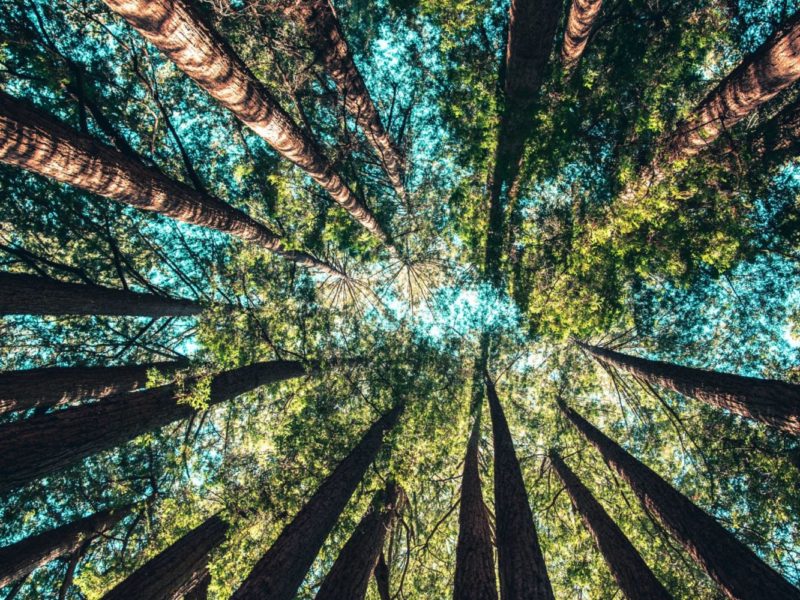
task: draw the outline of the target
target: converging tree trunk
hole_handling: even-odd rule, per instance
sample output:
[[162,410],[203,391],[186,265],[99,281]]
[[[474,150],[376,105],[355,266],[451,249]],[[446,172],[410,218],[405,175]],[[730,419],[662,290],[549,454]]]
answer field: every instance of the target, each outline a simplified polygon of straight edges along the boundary
[[602,0],[572,0],[565,31],[561,54],[561,60],[565,70],[569,71],[575,67],[583,54],[593,27],[602,7]]
[[568,467],[556,451],[551,450],[549,455],[551,464],[564,485],[573,505],[603,556],[622,592],[628,600],[671,600],[671,596],[661,584],[624,534],[586,487]]
[[292,600],[321,547],[369,466],[382,446],[384,433],[392,429],[404,407],[399,404],[384,415],[372,425],[356,446],[319,487],[312,497],[285,528],[231,598],[235,600],[254,600],[264,598],[272,600]]
[[101,286],[64,282],[28,274],[0,272],[0,315],[91,315],[163,317],[168,316],[189,316],[199,314],[203,310],[202,306],[193,301],[123,290],[114,289]]
[[682,366],[670,363],[640,358],[611,350],[578,342],[579,346],[603,362],[628,372],[648,382],[727,410],[746,418],[763,422],[772,427],[794,435],[800,435],[800,385],[776,380],[761,379]]
[[103,600],[178,600],[204,582],[208,575],[208,567],[209,553],[225,541],[228,525],[219,515],[214,515],[176,541],[136,570],[124,580],[103,596]]
[[[176,384],[170,384],[151,389],[106,398],[97,402],[72,407],[0,426],[0,493],[23,485],[37,478],[52,474],[77,462],[86,457],[115,447],[131,440],[142,434],[189,417],[196,411],[183,397],[200,380],[193,378],[186,382],[186,391]],[[307,371],[302,363],[293,361],[273,361],[254,364],[220,373],[211,379],[208,406],[217,404],[267,384],[301,376]]]
[[487,374],[486,387],[492,421],[494,445],[494,475],[496,542],[498,554],[500,585],[500,597],[504,600],[553,600],[553,594],[540,546],[519,463],[514,448],[508,425],[493,383]]
[[571,408],[559,401],[560,410],[575,427],[601,454],[605,460],[633,490],[647,511],[654,515],[697,563],[721,588],[730,599],[749,600],[755,598],[766,600],[784,600],[800,598],[800,591],[789,583],[714,519],[694,504],[648,467],[632,456],[588,422]]
[[283,156],[305,171],[363,226],[391,248],[391,240],[367,206],[352,192],[321,151],[316,142],[303,132],[228,44],[201,17],[193,7],[181,0],[104,0],[109,7],[119,14],[219,103],[229,110]]
[[285,249],[279,237],[264,225],[219,199],[170,178],[156,168],[145,165],[138,157],[126,154],[91,137],[77,132],[27,102],[16,99],[0,91],[0,161],[17,166],[50,178],[141,209],[151,211],[195,225],[215,229],[256,244],[299,264],[339,276],[343,275],[332,266],[306,253]]
[[130,513],[131,506],[116,509],[104,510],[48,531],[32,536],[0,549],[0,588],[10,584],[55,559],[75,552],[85,543],[113,527]]

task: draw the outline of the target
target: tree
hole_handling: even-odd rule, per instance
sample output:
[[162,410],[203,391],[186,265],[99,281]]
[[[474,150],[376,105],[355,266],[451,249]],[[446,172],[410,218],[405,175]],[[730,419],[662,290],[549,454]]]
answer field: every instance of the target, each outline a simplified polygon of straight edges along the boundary
[[566,25],[561,53],[561,59],[563,66],[566,71],[574,69],[584,52],[594,25],[602,7],[602,0],[572,0]]

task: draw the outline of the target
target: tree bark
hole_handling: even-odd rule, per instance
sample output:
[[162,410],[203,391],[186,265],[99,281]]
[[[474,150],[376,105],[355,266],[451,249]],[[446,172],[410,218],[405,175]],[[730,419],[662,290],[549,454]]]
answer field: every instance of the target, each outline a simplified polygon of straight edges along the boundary
[[390,583],[390,576],[389,569],[384,556],[383,552],[381,552],[374,570],[374,576],[380,600],[391,600]]
[[343,275],[332,266],[306,253],[285,249],[279,237],[264,225],[219,199],[170,178],[156,168],[143,164],[138,157],[126,154],[91,137],[77,132],[26,102],[0,92],[0,161],[17,166],[47,177],[143,210],[151,211],[195,225],[214,229],[254,243],[291,261],[338,276]]
[[623,594],[629,600],[671,600],[671,596],[661,584],[624,534],[586,487],[568,467],[555,451],[551,450],[549,455],[551,464],[564,485],[573,505],[603,556]]
[[103,286],[69,283],[27,274],[0,272],[0,315],[98,315],[121,316],[147,316],[156,318],[167,316],[187,316],[196,315],[203,311],[202,306],[193,301],[109,288]]
[[131,506],[116,509],[104,510],[40,534],[32,536],[0,549],[0,588],[10,584],[55,559],[76,551],[87,541],[110,529],[131,512]]
[[184,596],[183,600],[207,600],[208,596],[208,591],[211,581],[211,576],[209,572],[206,572],[205,576]]
[[566,25],[561,55],[561,60],[565,70],[570,71],[576,66],[584,52],[593,27],[602,7],[602,0],[572,0],[569,16]]
[[392,428],[397,421],[403,407],[398,405],[374,423],[356,446],[326,479],[290,523],[286,526],[267,552],[259,561],[246,579],[233,595],[231,600],[254,600],[262,598],[273,600],[292,600],[321,547],[359,483],[381,447],[384,433]]
[[[182,390],[174,383],[155,388],[121,395],[0,426],[0,494],[61,470],[89,456],[115,447],[131,440],[142,434],[179,420],[189,418],[196,410],[181,400]],[[306,372],[302,363],[291,361],[273,361],[259,363],[223,372],[212,378],[208,405],[214,405],[267,384],[301,376]],[[186,382],[190,387],[198,381],[196,377]]]
[[51,408],[89,398],[102,398],[113,394],[133,391],[146,387],[148,371],[156,370],[162,373],[171,373],[188,365],[187,361],[173,361],[169,362],[156,362],[137,365],[106,367],[54,367],[0,372],[0,414],[17,411],[24,411],[34,408]]
[[493,383],[487,374],[486,385],[492,421],[495,457],[494,478],[496,524],[496,541],[498,556],[500,583],[500,597],[504,600],[553,600],[554,598],[540,546],[519,463],[514,448],[508,425]]
[[626,371],[648,382],[727,410],[748,419],[759,421],[790,434],[800,435],[800,385],[776,380],[762,379],[682,366],[666,362],[650,360],[628,355],[604,348],[578,342],[579,346],[603,362]]
[[305,171],[363,226],[387,245],[391,246],[390,239],[367,206],[351,191],[313,140],[303,133],[277,101],[256,78],[225,40],[206,23],[191,5],[180,0],[104,0],[109,7],[123,17],[141,34],[160,50],[180,69],[223,106],[229,110],[283,156]]
[[387,487],[376,494],[371,505],[357,527],[340,552],[332,567],[325,578],[316,596],[316,600],[363,600],[366,595],[369,580],[376,566],[383,547],[386,534],[391,529],[395,519],[403,508],[405,501],[404,492],[394,483],[390,483]]
[[726,596],[732,599],[747,600],[758,598],[764,600],[784,600],[800,598],[800,591],[789,583],[714,519],[681,494],[647,466],[637,460],[618,445],[598,430],[572,409],[559,402],[560,410],[575,427],[601,454],[605,460],[633,490],[647,511],[654,515],[682,546],[701,568],[719,585]]
[[208,575],[208,566],[209,553],[223,543],[229,526],[219,515],[214,515],[152,558],[103,596],[103,600],[128,600],[134,598],[138,600],[179,600],[202,584]]
[[800,97],[784,108],[750,135],[748,140],[751,153],[762,161],[767,167],[771,167],[783,164],[786,159],[794,157],[800,154]]

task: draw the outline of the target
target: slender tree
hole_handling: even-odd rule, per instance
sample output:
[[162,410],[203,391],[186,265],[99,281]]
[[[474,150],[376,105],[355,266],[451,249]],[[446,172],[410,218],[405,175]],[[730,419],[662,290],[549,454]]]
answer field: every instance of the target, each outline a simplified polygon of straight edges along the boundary
[[643,380],[732,412],[746,418],[763,422],[772,427],[794,435],[800,435],[800,385],[776,380],[762,379],[682,366],[670,363],[640,358],[611,350],[578,342],[579,346],[603,362],[626,371]]
[[586,487],[569,468],[555,450],[551,450],[549,456],[551,464],[564,485],[573,505],[603,556],[623,594],[630,600],[671,600],[671,596],[661,584],[624,534]]
[[565,30],[561,53],[561,61],[565,70],[570,71],[576,66],[584,52],[590,35],[595,22],[600,13],[602,6],[602,0],[572,0]]
[[800,598],[800,591],[789,583],[714,519],[694,504],[648,467],[632,456],[588,422],[571,408],[559,401],[561,411],[580,433],[598,450],[605,460],[630,486],[648,512],[655,516],[705,572],[717,583],[729,598],[743,600],[757,598],[765,600],[787,600]]
[[[106,398],[98,402],[72,407],[0,426],[0,493],[23,485],[35,479],[54,473],[75,463],[86,457],[117,446],[133,439],[140,435],[179,420],[188,418],[196,411],[189,403],[182,401],[183,393],[179,385],[174,383],[150,389]],[[307,371],[302,363],[293,361],[272,361],[257,363],[218,374],[211,379],[208,405],[214,405],[267,384],[301,376]],[[197,383],[197,377],[186,382],[189,388]]]
[[326,479],[290,523],[286,526],[267,552],[259,561],[231,599],[237,600],[267,598],[271,600],[292,600],[323,543],[382,445],[384,433],[395,425],[403,408],[403,404],[399,404],[374,423],[356,446]]
[[381,552],[374,570],[374,575],[380,600],[391,600],[390,583],[390,578],[389,569],[383,552]]
[[500,585],[500,596],[502,600],[553,600],[553,594],[540,546],[519,463],[514,448],[508,425],[493,383],[487,373],[486,386],[492,422],[494,445],[494,479],[496,526],[496,542],[498,554]]
[[322,152],[315,141],[303,132],[221,36],[206,23],[193,7],[181,0],[104,0],[109,7],[119,14],[219,103],[235,115],[283,156],[305,171],[363,226],[391,248],[391,240],[367,206],[353,193]]
[[101,511],[61,526],[21,540],[11,545],[0,548],[0,589],[24,577],[36,569],[55,559],[75,552],[85,543],[110,529],[131,512],[131,506]]
[[278,236],[267,227],[219,199],[168,177],[156,168],[144,164],[137,156],[124,153],[93,138],[75,131],[29,103],[0,92],[0,161],[5,162],[143,210],[153,211],[191,224],[218,230],[256,244],[299,264],[338,276],[342,275],[336,268],[306,253],[286,249]]

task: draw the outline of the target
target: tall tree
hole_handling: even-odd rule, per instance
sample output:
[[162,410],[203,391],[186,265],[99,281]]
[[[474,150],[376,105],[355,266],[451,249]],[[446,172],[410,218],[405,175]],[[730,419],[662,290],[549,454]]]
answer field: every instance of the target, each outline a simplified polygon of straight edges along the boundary
[[628,600],[668,600],[672,598],[656,577],[624,534],[586,487],[570,469],[555,450],[551,450],[549,454],[551,465],[564,485],[573,505],[603,556],[622,592]]
[[611,350],[578,342],[579,346],[603,362],[631,373],[638,378],[648,382],[730,411],[745,418],[762,422],[772,427],[794,435],[800,435],[800,385],[776,380],[762,379],[683,366],[665,362],[640,358]]
[[193,7],[181,0],[105,0],[106,4],[125,19],[203,89],[235,115],[283,156],[301,168],[356,220],[389,247],[393,248],[390,238],[367,206],[353,193],[315,142],[295,124],[290,116],[249,69],[223,38],[206,23]]
[[10,584],[55,559],[75,552],[83,545],[110,529],[131,512],[131,506],[104,510],[61,526],[21,540],[11,545],[0,548],[0,588]]
[[492,421],[494,448],[494,477],[496,536],[500,583],[500,596],[502,600],[553,600],[553,594],[539,542],[519,462],[516,455],[506,419],[492,380],[486,375],[486,387]]
[[365,473],[381,447],[384,433],[393,428],[403,409],[403,404],[398,404],[375,422],[349,454],[323,482],[311,498],[282,532],[231,598],[237,600],[268,597],[272,600],[292,600],[318,552]]
[[[196,410],[188,403],[182,401],[182,390],[178,384],[173,383],[151,389],[110,397],[97,402],[64,409],[47,414],[0,425],[0,493],[23,485],[37,478],[51,474],[75,463],[86,457],[117,446],[133,439],[140,435],[179,420],[189,418]],[[307,371],[302,363],[294,361],[272,361],[258,363],[219,373],[211,379],[208,406],[217,404],[267,384],[301,376]],[[196,377],[186,382],[189,388],[198,382]]]
[[602,7],[602,0],[572,0],[565,30],[561,53],[561,59],[564,69],[568,71],[574,69],[584,52],[593,27]]
[[605,460],[633,490],[647,511],[656,517],[697,563],[721,588],[730,599],[744,600],[754,598],[784,600],[800,598],[800,591],[790,584],[746,546],[717,522],[648,467],[639,461],[589,423],[573,409],[558,401],[561,411],[580,433],[598,450]]
[[381,552],[374,570],[374,576],[380,600],[391,600],[389,569],[383,552]]

